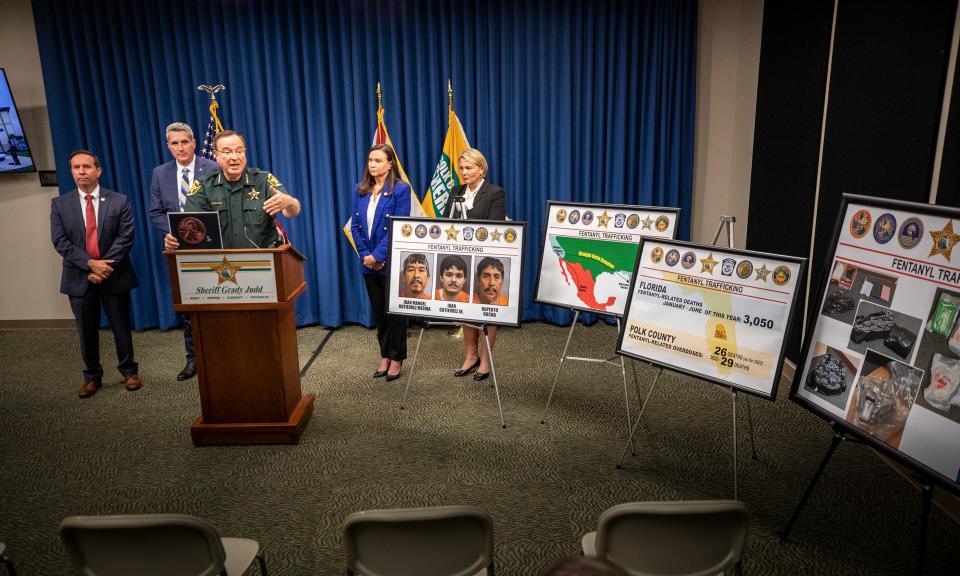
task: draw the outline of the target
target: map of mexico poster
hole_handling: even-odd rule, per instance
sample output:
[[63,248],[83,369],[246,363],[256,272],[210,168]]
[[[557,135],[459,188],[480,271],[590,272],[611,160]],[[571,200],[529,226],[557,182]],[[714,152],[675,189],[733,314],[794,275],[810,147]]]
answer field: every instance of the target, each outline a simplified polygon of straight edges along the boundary
[[548,207],[537,286],[536,301],[578,310],[622,316],[638,247],[641,237],[674,238],[676,233],[680,209],[599,204],[561,203],[550,201]]

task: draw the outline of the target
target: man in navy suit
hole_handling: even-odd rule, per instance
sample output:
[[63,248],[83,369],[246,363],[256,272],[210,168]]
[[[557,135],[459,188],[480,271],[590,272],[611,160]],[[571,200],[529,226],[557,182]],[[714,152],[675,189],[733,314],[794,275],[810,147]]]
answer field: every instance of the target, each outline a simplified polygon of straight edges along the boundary
[[[167,146],[174,159],[154,168],[150,190],[149,216],[155,228],[165,235],[170,232],[167,213],[182,211],[192,184],[218,169],[217,162],[195,155],[196,142],[191,127],[185,123],[175,122],[166,127]],[[193,341],[189,315],[178,312],[177,316],[183,326],[186,364],[177,377],[178,382],[192,378],[196,373]]]
[[79,392],[80,398],[86,398],[96,393],[101,386],[103,369],[100,363],[99,338],[101,308],[105,311],[115,340],[119,371],[124,377],[126,390],[135,391],[142,386],[134,356],[130,317],[130,292],[138,283],[129,255],[134,242],[134,219],[128,200],[124,195],[100,187],[99,180],[102,170],[99,158],[87,149],[72,152],[70,159],[71,173],[78,188],[51,200],[51,234],[54,247],[63,258],[60,291],[68,296],[78,329],[84,365],[84,383]]

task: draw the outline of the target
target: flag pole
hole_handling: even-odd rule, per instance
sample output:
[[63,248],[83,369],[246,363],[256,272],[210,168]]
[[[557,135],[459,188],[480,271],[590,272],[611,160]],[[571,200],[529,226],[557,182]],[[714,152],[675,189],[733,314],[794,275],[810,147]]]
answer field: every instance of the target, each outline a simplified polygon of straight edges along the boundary
[[452,112],[453,110],[453,94],[452,85],[450,79],[448,79],[448,91],[449,111]]
[[380,82],[378,80],[376,90],[378,106],[378,111],[379,111],[383,109],[382,104],[382,94]]

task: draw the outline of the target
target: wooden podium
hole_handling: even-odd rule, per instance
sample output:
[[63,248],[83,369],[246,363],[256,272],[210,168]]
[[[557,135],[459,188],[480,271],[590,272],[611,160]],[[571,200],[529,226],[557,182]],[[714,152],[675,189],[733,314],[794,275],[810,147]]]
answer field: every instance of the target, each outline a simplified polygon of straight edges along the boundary
[[294,302],[306,288],[303,271],[304,256],[289,244],[275,249],[244,249],[165,252],[171,279],[175,311],[190,314],[202,412],[190,428],[194,445],[296,443],[312,414],[314,395],[301,395]]

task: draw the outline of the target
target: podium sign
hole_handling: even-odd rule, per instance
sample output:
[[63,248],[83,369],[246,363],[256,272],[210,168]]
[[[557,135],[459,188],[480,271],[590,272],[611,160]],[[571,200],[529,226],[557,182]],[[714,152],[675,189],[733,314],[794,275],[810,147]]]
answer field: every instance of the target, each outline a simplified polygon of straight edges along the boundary
[[277,302],[275,271],[272,257],[266,257],[261,253],[249,251],[227,254],[176,254],[177,273],[180,279],[181,304]]

